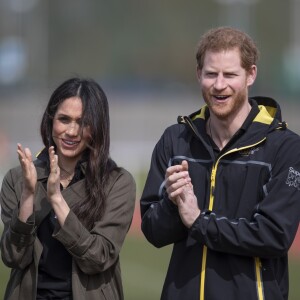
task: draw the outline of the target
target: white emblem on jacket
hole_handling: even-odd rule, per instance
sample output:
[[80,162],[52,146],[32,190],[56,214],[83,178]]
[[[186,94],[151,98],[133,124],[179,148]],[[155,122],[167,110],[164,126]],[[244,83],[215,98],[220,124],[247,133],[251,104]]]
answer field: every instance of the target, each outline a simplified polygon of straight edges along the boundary
[[300,190],[300,172],[296,170],[292,167],[291,168],[290,166],[289,171],[287,178],[286,183],[288,186],[292,186]]

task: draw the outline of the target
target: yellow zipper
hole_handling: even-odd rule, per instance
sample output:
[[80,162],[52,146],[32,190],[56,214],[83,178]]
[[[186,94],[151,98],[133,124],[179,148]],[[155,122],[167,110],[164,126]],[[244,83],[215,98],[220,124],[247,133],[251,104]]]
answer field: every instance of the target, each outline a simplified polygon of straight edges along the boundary
[[261,272],[261,262],[259,258],[257,257],[255,257],[255,264],[256,282],[257,288],[258,300],[264,300],[263,286]]
[[[225,153],[221,156],[218,159],[213,166],[211,173],[211,184],[209,202],[209,210],[212,211],[214,202],[214,192],[216,181],[217,165],[218,167],[219,162],[225,155],[253,147],[263,142],[266,138],[265,138],[260,141],[254,144],[239,148],[235,148]],[[206,271],[207,251],[207,247],[203,245],[202,264],[201,268],[200,289],[200,300],[204,300],[204,290]],[[263,292],[262,281],[261,277],[260,268],[259,269],[257,268],[261,266],[257,264],[256,265],[256,274],[257,282],[258,298],[259,300],[263,300]]]

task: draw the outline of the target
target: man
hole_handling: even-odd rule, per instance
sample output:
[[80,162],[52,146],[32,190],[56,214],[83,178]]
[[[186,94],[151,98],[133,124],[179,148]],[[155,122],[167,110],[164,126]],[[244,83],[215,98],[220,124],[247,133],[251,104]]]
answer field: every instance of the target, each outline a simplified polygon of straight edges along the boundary
[[201,38],[197,52],[197,76],[206,105],[188,117],[178,117],[178,123],[166,129],[154,150],[150,169],[141,200],[142,230],[149,242],[158,247],[174,244],[173,250],[162,293],[161,299],[183,300],[248,299],[271,300],[288,299],[288,265],[287,254],[295,236],[299,224],[300,206],[300,137],[286,128],[286,123],[281,121],[280,107],[273,99],[262,97],[248,98],[248,89],[254,83],[257,73],[258,51],[252,39],[246,34],[233,28],[221,27],[209,31]]

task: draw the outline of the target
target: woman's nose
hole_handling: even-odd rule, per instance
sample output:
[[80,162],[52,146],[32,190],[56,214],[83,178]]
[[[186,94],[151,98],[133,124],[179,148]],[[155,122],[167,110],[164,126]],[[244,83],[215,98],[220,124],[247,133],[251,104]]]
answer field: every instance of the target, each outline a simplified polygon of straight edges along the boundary
[[80,128],[79,124],[78,124],[75,122],[70,122],[68,125],[66,132],[68,135],[73,136],[77,136],[79,132],[79,126]]

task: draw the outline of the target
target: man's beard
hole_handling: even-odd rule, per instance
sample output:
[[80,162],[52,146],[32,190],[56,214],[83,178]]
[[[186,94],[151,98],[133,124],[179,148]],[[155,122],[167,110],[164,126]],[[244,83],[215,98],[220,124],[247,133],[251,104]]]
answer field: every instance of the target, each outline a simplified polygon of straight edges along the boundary
[[248,100],[247,90],[243,90],[236,94],[231,96],[229,102],[226,102],[229,100],[225,100],[224,103],[217,103],[217,104],[213,101],[211,101],[211,95],[208,93],[202,92],[203,98],[210,110],[210,112],[214,114],[218,119],[225,120],[231,117],[236,115]]

